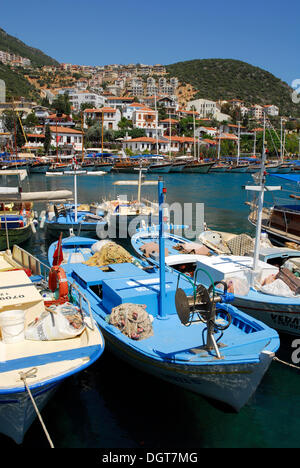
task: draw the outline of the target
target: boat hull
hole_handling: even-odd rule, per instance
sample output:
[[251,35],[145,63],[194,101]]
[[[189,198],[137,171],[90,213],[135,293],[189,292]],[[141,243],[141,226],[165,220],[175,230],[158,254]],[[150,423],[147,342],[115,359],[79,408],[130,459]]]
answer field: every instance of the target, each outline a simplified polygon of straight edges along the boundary
[[[24,392],[0,394],[0,432],[11,438],[18,444],[22,443],[26,433],[32,424],[36,417],[36,413],[28,393],[24,391]],[[37,406],[40,412],[43,409],[54,394],[60,384],[55,384],[43,385],[37,389],[31,390],[32,395]]]
[[282,333],[288,334],[299,335],[300,337],[300,307],[299,300],[291,300],[291,303],[285,302],[286,303],[280,302],[280,298],[276,303],[276,296],[260,295],[264,297],[259,300],[255,300],[255,296],[248,299],[245,297],[235,297],[234,305],[248,315],[260,320],[270,327]]
[[51,222],[49,223],[46,222],[45,225],[47,233],[56,236],[60,234],[61,232],[65,235],[69,236],[70,229],[73,229],[74,233],[78,235],[82,234],[96,236],[97,234],[97,228],[102,229],[98,226],[104,226],[107,224],[104,222],[94,223],[92,224],[86,223],[81,223],[67,224]]
[[30,169],[30,173],[33,174],[46,174],[46,171],[47,173],[49,169],[49,165],[43,165],[39,166],[35,166],[37,167],[32,166]]
[[182,172],[183,171],[185,166],[186,166],[186,163],[182,163],[184,164],[174,164],[171,169],[170,171],[171,173],[175,173]]
[[142,371],[200,395],[204,397],[224,403],[238,412],[249,400],[254,393],[262,378],[268,369],[274,356],[274,353],[268,352],[261,352],[259,362],[254,363],[228,364],[195,365],[192,371],[189,366],[160,361],[154,361],[143,354],[135,351],[128,347],[123,345],[121,341],[117,340],[103,329],[101,329],[110,350],[119,358],[127,362],[134,367]]
[[234,167],[230,168],[228,172],[233,173],[246,173],[248,170],[248,166],[244,166],[246,167]]
[[227,168],[225,167],[212,167],[210,171],[210,172],[215,173],[223,173],[227,172]]
[[159,166],[150,167],[148,170],[149,173],[169,173],[171,171],[172,167],[172,165],[162,165],[161,167]]
[[113,167],[113,163],[112,165],[102,164],[98,164],[96,163],[94,167],[95,172],[96,171],[100,170],[108,173],[112,171]]
[[[10,229],[8,230],[8,234],[10,246],[14,245],[12,244],[20,245],[24,243],[28,240],[29,240],[32,234],[31,226],[30,224],[22,228]],[[6,231],[5,229],[0,229],[0,250],[4,250],[7,248],[7,244]]]

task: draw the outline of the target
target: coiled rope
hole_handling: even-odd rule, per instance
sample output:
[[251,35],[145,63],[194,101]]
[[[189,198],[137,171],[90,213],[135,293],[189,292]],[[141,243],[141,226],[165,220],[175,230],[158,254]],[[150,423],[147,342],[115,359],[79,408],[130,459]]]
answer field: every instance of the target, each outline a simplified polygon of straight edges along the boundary
[[36,412],[41,424],[49,443],[51,448],[54,448],[54,445],[51,439],[44,423],[42,419],[41,415],[32,395],[32,394],[28,386],[26,379],[31,377],[35,377],[37,372],[37,368],[33,368],[28,371],[23,373],[24,372],[20,372],[20,377],[23,382],[32,402],[34,408]]

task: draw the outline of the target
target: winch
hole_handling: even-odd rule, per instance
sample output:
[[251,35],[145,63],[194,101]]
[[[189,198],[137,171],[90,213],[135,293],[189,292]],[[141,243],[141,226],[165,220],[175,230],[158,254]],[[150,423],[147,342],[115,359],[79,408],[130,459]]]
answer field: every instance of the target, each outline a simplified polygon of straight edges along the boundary
[[[193,281],[181,273],[178,278],[175,300],[176,309],[180,320],[183,325],[188,326],[196,322],[204,322],[207,326],[207,336],[206,345],[203,347],[208,351],[215,350],[217,356],[220,360],[221,357],[218,344],[216,342],[214,335],[218,332],[224,332],[231,324],[232,318],[229,312],[225,311],[227,317],[226,324],[221,324],[216,321],[217,313],[217,304],[222,303],[229,303],[234,301],[234,295],[227,292],[227,284],[224,282],[220,282],[212,283],[208,289],[201,284],[196,284],[195,280]],[[194,292],[192,296],[187,296],[183,289],[179,288],[179,282],[181,274],[192,283]],[[223,287],[223,290],[217,287]]]

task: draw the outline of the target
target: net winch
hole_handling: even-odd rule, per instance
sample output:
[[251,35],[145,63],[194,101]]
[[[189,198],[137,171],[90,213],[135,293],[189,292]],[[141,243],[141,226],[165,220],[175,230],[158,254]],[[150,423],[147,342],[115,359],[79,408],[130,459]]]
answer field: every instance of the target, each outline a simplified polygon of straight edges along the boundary
[[[197,285],[195,280],[197,271],[195,273],[194,280],[181,273],[178,275],[177,290],[176,288],[175,302],[177,313],[182,324],[189,327],[192,323],[201,322],[206,324],[207,333],[206,344],[200,348],[209,351],[214,350],[218,359],[222,358],[219,350],[219,346],[215,339],[215,334],[221,331],[221,337],[226,329],[232,324],[232,317],[228,310],[222,309],[222,313],[227,318],[224,324],[217,321],[217,304],[233,302],[234,298],[233,294],[228,293],[226,283],[221,281],[212,283],[208,289],[201,284]],[[180,276],[183,276],[190,281],[193,286],[193,295],[187,296],[184,290],[179,287]],[[219,288],[223,286],[223,290]]]

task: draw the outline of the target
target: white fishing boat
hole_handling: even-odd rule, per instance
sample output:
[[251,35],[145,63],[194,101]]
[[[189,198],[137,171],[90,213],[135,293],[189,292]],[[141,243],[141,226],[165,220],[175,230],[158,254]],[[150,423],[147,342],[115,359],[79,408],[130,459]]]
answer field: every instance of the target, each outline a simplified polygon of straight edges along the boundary
[[[252,256],[214,255],[209,256],[201,255],[184,255],[178,254],[166,256],[166,264],[173,269],[187,272],[196,282],[208,287],[212,282],[223,281],[229,285],[235,296],[234,305],[249,315],[263,321],[263,322],[281,332],[300,336],[300,280],[293,273],[299,271],[299,256],[292,251],[280,251],[262,252],[265,261],[260,260],[262,220],[262,213],[265,190],[277,190],[281,187],[266,187],[264,166],[266,158],[265,149],[263,144],[262,169],[258,186],[246,186],[246,190],[257,190],[259,195],[256,236]],[[289,259],[295,266],[289,267],[284,263]],[[152,257],[151,262],[158,261]]]
[[[142,188],[148,186],[157,186],[157,181],[147,180],[143,177],[144,168],[140,167],[137,169],[138,173],[138,180],[121,180],[114,182],[115,186],[137,186],[137,197],[134,199],[130,199],[127,194],[117,196],[115,199],[103,200],[99,206],[103,211],[109,227],[110,225],[112,230],[119,234],[122,232],[127,236],[127,229],[130,228],[129,235],[133,234],[141,223],[143,222],[147,225],[154,223],[155,225],[157,223],[158,215],[158,206],[157,202],[151,201],[142,197]],[[138,223],[132,227],[129,226],[132,221]]]

